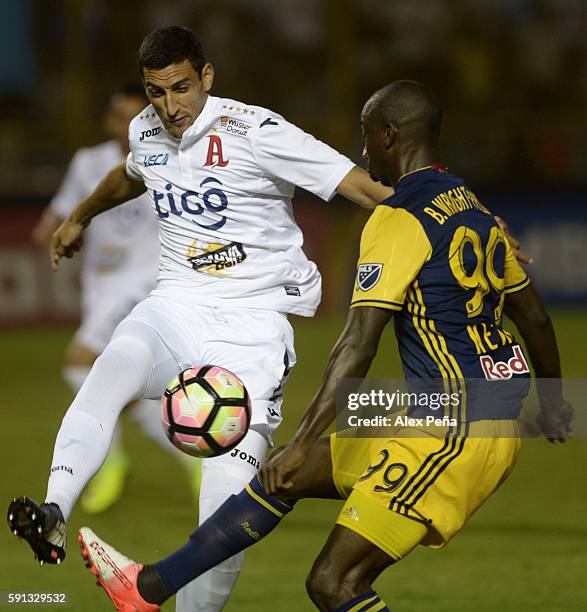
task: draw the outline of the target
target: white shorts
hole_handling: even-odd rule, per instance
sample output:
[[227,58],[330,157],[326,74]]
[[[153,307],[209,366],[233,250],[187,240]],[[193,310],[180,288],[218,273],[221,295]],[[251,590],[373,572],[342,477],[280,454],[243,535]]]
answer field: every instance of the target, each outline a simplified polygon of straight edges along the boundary
[[[196,304],[173,297],[149,296],[135,307],[131,313],[119,326],[117,333],[122,333],[126,322],[139,322],[153,329],[166,346],[176,363],[178,372],[197,364],[211,364],[223,367],[235,373],[243,382],[251,398],[252,408],[251,425],[270,441],[272,433],[282,420],[281,411],[283,387],[296,360],[293,342],[293,330],[286,316],[271,310],[240,308],[210,307]],[[162,395],[164,388],[151,388],[149,394],[154,400]]]

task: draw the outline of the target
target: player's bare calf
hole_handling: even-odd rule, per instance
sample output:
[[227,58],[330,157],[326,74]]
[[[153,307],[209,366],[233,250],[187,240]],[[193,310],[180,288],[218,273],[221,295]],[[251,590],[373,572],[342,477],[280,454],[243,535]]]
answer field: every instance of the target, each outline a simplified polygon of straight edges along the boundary
[[14,535],[27,541],[35,554],[35,558],[41,565],[47,563],[59,565],[65,557],[66,539],[66,530],[65,523],[62,513],[57,505],[44,503],[39,506],[27,497],[13,498],[8,508],[7,517],[9,527]]

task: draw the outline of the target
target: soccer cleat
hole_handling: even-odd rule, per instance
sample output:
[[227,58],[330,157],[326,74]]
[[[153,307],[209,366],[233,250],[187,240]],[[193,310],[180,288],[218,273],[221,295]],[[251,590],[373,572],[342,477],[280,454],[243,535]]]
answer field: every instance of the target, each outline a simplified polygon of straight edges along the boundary
[[105,461],[101,468],[88,484],[80,500],[81,507],[87,514],[98,514],[104,512],[118,501],[122,494],[127,473],[129,469],[129,462],[126,454],[122,451],[111,451]]
[[83,526],[79,531],[78,540],[80,542],[82,555],[89,570],[97,578],[98,582],[105,590],[119,612],[156,612],[160,610],[159,606],[145,601],[140,594],[137,587],[138,574],[143,566],[126,557],[102,540],[90,529]]
[[54,503],[38,505],[27,497],[13,498],[8,508],[7,517],[9,528],[17,538],[26,540],[35,554],[35,559],[42,565],[46,563],[59,565],[65,559],[66,537],[66,528],[63,516],[58,506]]

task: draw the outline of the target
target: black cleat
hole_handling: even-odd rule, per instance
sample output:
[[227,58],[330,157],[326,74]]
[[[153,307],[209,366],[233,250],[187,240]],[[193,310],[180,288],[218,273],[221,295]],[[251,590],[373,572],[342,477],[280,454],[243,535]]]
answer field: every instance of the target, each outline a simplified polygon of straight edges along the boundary
[[13,498],[8,508],[7,517],[9,527],[14,535],[27,541],[35,554],[35,559],[42,565],[46,563],[59,565],[65,557],[66,535],[65,521],[57,504],[51,503],[38,505],[27,497]]

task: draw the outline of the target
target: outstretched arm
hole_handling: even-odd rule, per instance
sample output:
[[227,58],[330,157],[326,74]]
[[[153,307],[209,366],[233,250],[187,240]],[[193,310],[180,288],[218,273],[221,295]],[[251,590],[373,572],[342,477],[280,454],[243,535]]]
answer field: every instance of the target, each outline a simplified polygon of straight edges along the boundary
[[303,463],[310,447],[324,432],[336,417],[336,384],[339,379],[352,378],[361,378],[365,376],[377,351],[382,332],[391,317],[393,311],[374,307],[358,307],[350,310],[345,327],[332,351],[320,386],[304,415],[289,445],[275,454],[261,469],[259,476],[266,492],[271,495],[291,487],[292,483],[286,480],[288,475]]
[[537,381],[537,387],[541,411],[538,418],[538,422],[549,441],[554,443],[565,442],[569,435],[573,411],[570,405],[563,399],[560,360],[557,342],[552,322],[539,296],[533,287],[530,285],[521,291],[507,295],[505,303],[505,313],[514,322],[524,341]]
[[373,180],[366,171],[356,165],[345,177],[337,187],[336,192],[351,201],[369,210],[373,209],[384,200],[392,196],[395,192],[393,188],[387,187],[380,183]]
[[82,248],[82,233],[94,217],[144,193],[145,187],[143,183],[132,180],[127,176],[125,163],[123,162],[111,170],[104,180],[100,183],[94,192],[84,200],[80,204],[59,227],[53,235],[49,248],[49,257],[53,270],[58,270],[60,258],[64,256],[70,258]]
[[[371,179],[370,175],[362,168],[355,166],[345,177],[337,187],[336,192],[351,201],[368,210],[372,210],[381,202],[394,195],[395,190]],[[529,264],[533,264],[533,258],[525,253],[521,248],[520,241],[510,233],[508,223],[497,215],[495,218],[511,248],[517,260],[523,263]]]

